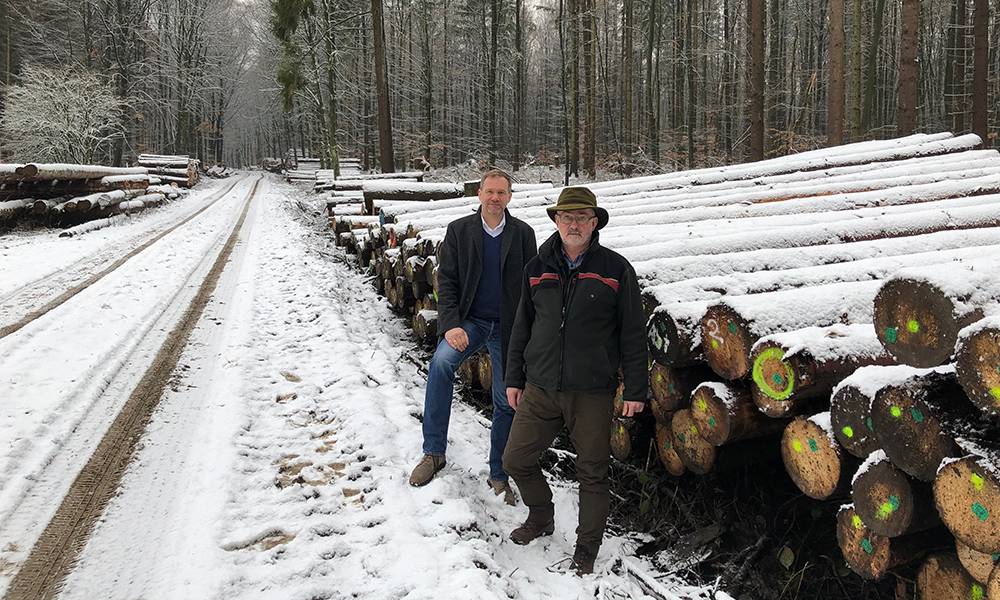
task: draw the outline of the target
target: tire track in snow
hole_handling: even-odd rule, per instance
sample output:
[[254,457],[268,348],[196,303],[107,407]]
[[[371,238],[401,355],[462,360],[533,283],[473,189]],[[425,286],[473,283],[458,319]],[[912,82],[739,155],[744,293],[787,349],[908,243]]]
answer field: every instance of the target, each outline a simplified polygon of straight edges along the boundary
[[4,600],[31,600],[53,598],[58,594],[60,583],[72,567],[92,528],[116,490],[134,449],[152,412],[155,408],[189,338],[212,294],[236,242],[257,189],[258,179],[246,200],[240,217],[181,320],[174,328],[163,346],[94,452],[74,481],[55,514],[33,547],[27,559],[14,577]]

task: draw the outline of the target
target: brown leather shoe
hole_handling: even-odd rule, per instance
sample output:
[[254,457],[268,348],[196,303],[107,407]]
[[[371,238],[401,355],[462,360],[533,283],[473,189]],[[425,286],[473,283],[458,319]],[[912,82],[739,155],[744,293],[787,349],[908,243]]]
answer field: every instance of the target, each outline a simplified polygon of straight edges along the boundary
[[417,487],[423,486],[430,482],[438,471],[439,471],[447,464],[444,455],[435,455],[425,454],[421,460],[412,471],[409,480],[410,485]]
[[552,535],[554,531],[554,521],[551,517],[546,520],[534,518],[530,515],[520,527],[513,530],[510,535],[510,539],[515,543],[519,545],[525,545],[539,537]]
[[508,481],[501,481],[490,479],[487,480],[490,487],[497,496],[503,494],[505,503],[511,506],[516,506],[517,502],[517,498]]
[[575,549],[571,565],[571,569],[579,576],[593,573],[597,551],[587,546],[578,544]]

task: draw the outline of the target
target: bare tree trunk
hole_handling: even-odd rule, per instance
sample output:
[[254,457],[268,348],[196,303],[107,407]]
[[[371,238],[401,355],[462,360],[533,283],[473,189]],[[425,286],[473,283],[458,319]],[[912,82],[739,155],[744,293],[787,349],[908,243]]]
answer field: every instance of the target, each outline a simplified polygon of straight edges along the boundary
[[917,65],[916,59],[917,55],[919,17],[920,11],[920,0],[902,0],[900,66],[898,100],[898,134],[903,136],[912,134],[916,127],[916,114],[918,98]]
[[497,117],[497,67],[500,8],[500,0],[491,0],[491,31],[488,85],[489,119],[488,129],[489,141],[489,163],[492,167],[496,162],[497,152],[497,129],[496,125]]
[[568,127],[569,143],[569,152],[568,161],[570,174],[578,176],[580,159],[580,141],[579,137],[580,121],[580,79],[579,75],[580,33],[580,3],[585,0],[568,0],[569,24],[568,34],[570,43],[570,57],[567,64],[569,84],[569,123]]
[[429,0],[424,0],[423,5],[424,16],[422,24],[422,45],[424,68],[424,130],[425,144],[424,157],[427,163],[431,163],[432,133],[433,81],[433,59],[431,52],[430,26],[432,5]]
[[828,119],[827,123],[828,145],[833,146],[843,144],[845,86],[844,75],[844,0],[830,0],[830,9],[829,71],[828,108]]
[[748,159],[752,161],[762,160],[764,156],[764,109],[765,51],[765,30],[766,12],[764,0],[749,0],[748,10],[750,37],[750,71],[748,91],[750,128],[748,144]]
[[988,108],[989,48],[988,44],[989,0],[974,0],[974,18],[973,23],[974,45],[974,64],[972,92],[973,96],[972,131],[982,139],[985,147],[989,147],[988,128]]
[[596,175],[596,58],[594,0],[581,0],[582,4],[581,17],[581,29],[583,60],[585,108],[584,113],[584,125],[582,151],[583,169],[593,179]]
[[952,98],[950,109],[952,116],[952,132],[959,133],[965,131],[965,114],[968,108],[965,101],[966,42],[965,27],[967,23],[967,9],[966,0],[954,0],[953,39],[952,47],[954,51],[952,59],[949,63],[951,67],[951,84],[948,92]]
[[630,153],[633,141],[633,71],[634,59],[633,50],[634,46],[633,39],[634,18],[633,5],[634,0],[624,0],[622,19],[622,65],[620,82],[622,114],[620,130],[622,134],[621,138]]
[[854,0],[853,10],[852,53],[852,72],[853,78],[852,97],[852,127],[854,139],[860,139],[864,134],[862,123],[862,104],[863,98],[862,93],[863,75],[862,52],[862,32],[863,8],[861,0]]
[[382,9],[382,0],[372,0],[372,14],[376,87],[378,99],[379,160],[382,172],[391,173],[395,171],[394,162],[391,118],[388,85],[386,77],[385,39]]
[[523,39],[521,19],[522,15],[522,0],[515,0],[514,30],[515,34],[515,58],[514,121],[514,134],[512,160],[513,170],[517,171],[520,166],[522,150],[523,124],[525,117],[525,98],[524,94],[525,78],[525,51]]
[[876,94],[876,75],[879,52],[882,38],[883,20],[885,8],[885,0],[876,0],[874,11],[874,18],[871,39],[866,60],[864,91],[864,106],[862,118],[862,130],[870,134],[871,127],[878,126],[874,123]]
[[686,118],[687,140],[687,164],[689,169],[693,169],[695,160],[694,133],[696,126],[696,101],[695,84],[696,66],[695,59],[696,47],[693,27],[695,0],[687,0],[686,30],[687,46],[687,97]]
[[659,162],[658,130],[656,104],[656,87],[653,80],[654,48],[654,42],[656,38],[656,30],[659,25],[657,19],[658,10],[657,5],[659,0],[650,0],[647,47],[646,52],[646,75],[645,79],[646,91],[646,107],[647,139],[649,146],[650,158],[655,162]]

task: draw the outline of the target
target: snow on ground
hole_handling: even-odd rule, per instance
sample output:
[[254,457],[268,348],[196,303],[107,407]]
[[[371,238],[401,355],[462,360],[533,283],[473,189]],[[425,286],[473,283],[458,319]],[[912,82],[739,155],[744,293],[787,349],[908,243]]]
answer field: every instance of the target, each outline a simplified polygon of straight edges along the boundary
[[645,572],[646,582],[666,598],[709,598],[709,589],[687,586],[669,576],[653,581],[644,562],[623,557],[636,543],[619,537],[607,537],[597,563],[598,574],[582,578],[547,570],[572,552],[577,511],[575,482],[554,481],[557,533],[523,548],[507,541],[507,534],[525,518],[525,507],[508,507],[487,488],[488,422],[471,407],[456,401],[452,414],[447,467],[424,489],[408,486],[408,472],[419,458],[424,357],[411,345],[404,324],[330,243],[331,234],[294,218],[293,189],[271,179],[247,220],[242,241],[182,361],[183,369],[152,420],[134,462],[65,587],[62,598],[437,598],[647,598],[629,570]]

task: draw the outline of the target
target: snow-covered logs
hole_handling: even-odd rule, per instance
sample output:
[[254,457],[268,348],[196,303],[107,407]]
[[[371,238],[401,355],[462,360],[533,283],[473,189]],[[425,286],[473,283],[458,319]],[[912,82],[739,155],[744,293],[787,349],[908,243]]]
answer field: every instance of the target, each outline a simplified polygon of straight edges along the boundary
[[990,317],[971,325],[961,332],[956,353],[956,370],[959,381],[969,398],[980,410],[994,418],[1000,416],[1000,317]]
[[[848,521],[874,530],[843,547],[851,565],[872,579],[934,547],[953,543],[944,529],[912,533],[937,519],[927,513],[928,486],[943,457],[961,454],[956,448],[943,451],[928,442],[936,419],[945,440],[955,441],[950,421],[959,411],[940,411],[936,401],[921,409],[914,400],[926,400],[919,391],[907,387],[900,400],[891,392],[916,374],[911,367],[885,366],[897,360],[880,343],[873,324],[876,294],[900,269],[929,268],[947,272],[952,264],[993,255],[1000,243],[1000,197],[995,179],[1000,157],[995,151],[962,152],[971,140],[946,136],[829,149],[760,163],[593,184],[591,188],[612,217],[601,235],[601,242],[629,258],[640,277],[651,357],[650,377],[653,447],[647,447],[637,434],[650,418],[615,421],[611,431],[616,457],[647,467],[653,451],[667,473],[701,475],[781,453],[790,478],[807,496],[826,500],[848,494],[859,462],[883,447],[901,446],[901,452],[886,450],[885,459],[858,477],[857,501],[862,510]],[[470,213],[478,206],[474,197],[423,202],[372,201],[382,224],[337,226],[346,243],[369,248],[377,286],[388,288],[399,309],[419,312],[433,295],[433,257],[450,221]],[[555,229],[544,210],[560,190],[516,192],[508,209],[535,229],[540,242]],[[349,220],[359,199],[337,189],[329,200],[330,210]],[[397,277],[418,280],[422,271],[430,287],[410,286],[412,309],[398,303]],[[889,405],[875,408],[897,422],[878,428],[871,405],[880,394]],[[984,370],[985,386],[1000,387]],[[894,377],[883,369],[902,369]]]
[[169,155],[139,154],[137,164],[141,167],[145,167],[148,173],[153,173],[158,175],[165,181],[176,183],[182,187],[191,188],[199,182],[199,174],[200,160],[184,155]]
[[888,280],[875,298],[875,326],[879,338],[887,350],[902,363],[920,367],[931,367],[946,363],[952,357],[960,330],[976,322],[992,311],[1000,311],[1000,284],[997,279],[1000,261],[995,259],[962,261],[932,267],[903,270]]

